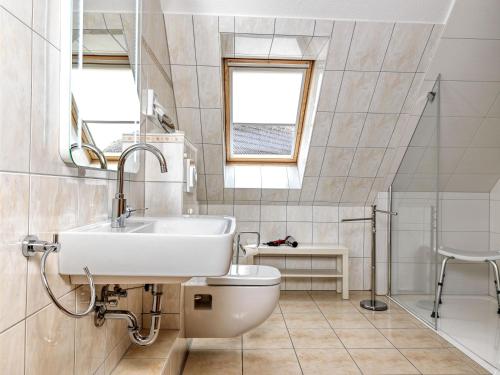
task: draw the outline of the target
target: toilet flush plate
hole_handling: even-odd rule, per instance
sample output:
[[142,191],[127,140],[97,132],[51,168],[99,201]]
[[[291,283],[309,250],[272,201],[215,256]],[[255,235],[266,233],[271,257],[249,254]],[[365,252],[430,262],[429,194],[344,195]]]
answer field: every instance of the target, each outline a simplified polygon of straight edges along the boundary
[[94,277],[96,283],[163,283],[183,281],[195,276],[221,276],[228,273],[231,261],[236,223],[234,217],[222,216],[188,215],[186,216],[129,218],[125,228],[112,228],[109,222],[98,223],[59,233],[59,240],[61,247],[59,254],[59,273],[71,276],[72,283],[80,283],[85,279],[83,269],[86,265]]

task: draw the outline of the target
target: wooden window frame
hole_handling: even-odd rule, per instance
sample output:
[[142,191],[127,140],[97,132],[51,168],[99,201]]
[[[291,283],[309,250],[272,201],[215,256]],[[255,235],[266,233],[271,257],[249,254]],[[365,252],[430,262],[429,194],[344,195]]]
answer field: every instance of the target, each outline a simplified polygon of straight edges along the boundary
[[[265,59],[247,58],[223,58],[224,91],[225,125],[226,163],[233,163],[256,164],[270,163],[289,164],[296,164],[301,144],[305,117],[310,87],[312,72],[314,65],[314,60]],[[292,158],[261,158],[255,157],[251,158],[239,157],[231,157],[231,106],[230,68],[232,64],[241,64],[241,66],[276,67],[287,65],[306,66],[304,76],[304,80],[299,107],[299,114],[296,126],[295,143]]]

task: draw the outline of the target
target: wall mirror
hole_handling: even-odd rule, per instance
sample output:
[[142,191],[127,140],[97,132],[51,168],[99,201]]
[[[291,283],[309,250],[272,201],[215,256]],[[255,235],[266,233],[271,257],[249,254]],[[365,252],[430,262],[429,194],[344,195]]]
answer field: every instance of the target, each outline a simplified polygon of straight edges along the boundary
[[[61,55],[61,130],[60,153],[65,162],[84,168],[115,169],[121,152],[132,144],[138,142],[140,137],[140,122],[139,77],[138,70],[140,58],[139,42],[140,38],[140,0],[115,1],[111,0],[74,0],[60,3],[62,8]],[[127,164],[126,170],[131,173],[137,170],[139,163],[139,153],[135,153]]]

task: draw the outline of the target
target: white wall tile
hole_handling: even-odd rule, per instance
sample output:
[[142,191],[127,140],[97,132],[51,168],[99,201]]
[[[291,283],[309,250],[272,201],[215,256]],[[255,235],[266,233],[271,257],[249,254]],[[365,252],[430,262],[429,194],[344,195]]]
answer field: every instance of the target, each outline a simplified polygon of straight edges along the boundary
[[288,207],[287,205],[287,222],[311,222],[312,220],[312,206],[293,206],[289,205]]
[[346,21],[336,21],[334,24],[332,35],[330,43],[328,57],[326,67],[327,70],[344,70],[345,68],[353,33],[355,23]]
[[381,67],[384,58],[394,25],[390,23],[364,22],[356,22],[347,63],[347,69],[351,70],[366,71],[379,71]]
[[333,119],[331,132],[328,141],[328,146],[345,147],[356,147],[365,122],[366,114],[362,113],[336,113]]
[[245,34],[273,34],[274,30],[275,18],[253,17],[248,17],[236,16],[235,19],[235,32]]
[[380,75],[370,108],[370,112],[385,113],[399,113],[401,110],[411,85],[413,77],[413,73],[394,73],[382,72]]
[[381,148],[358,148],[356,151],[349,174],[350,176],[359,177],[375,177],[385,152],[385,150]]
[[222,33],[234,33],[235,27],[235,17],[233,16],[219,16],[219,32]]
[[371,114],[370,112],[367,116],[359,142],[358,147],[387,147],[388,144],[395,127],[398,115],[392,114]]
[[323,36],[330,37],[333,29],[334,23],[333,21],[327,20],[316,20],[315,23],[314,32],[314,36]]
[[177,108],[177,113],[179,128],[180,130],[184,131],[189,140],[194,143],[202,143],[201,123],[200,114],[200,110],[197,108]]
[[339,220],[338,206],[313,206],[313,221],[316,222],[337,223]]
[[341,202],[346,203],[353,203],[366,202],[369,193],[373,182],[373,178],[353,177],[348,177],[345,185],[341,200]]
[[369,107],[370,103],[377,81],[378,73],[372,72],[363,72],[345,71],[336,109],[337,112],[367,112]]
[[218,17],[214,16],[201,16],[193,15],[194,29],[196,59],[196,63],[199,65],[219,66],[221,61],[220,50],[218,24]]
[[318,176],[320,173],[326,148],[324,147],[317,147],[311,146],[309,150],[307,161],[304,174],[307,177],[314,176]]
[[325,202],[340,202],[341,196],[345,185],[346,179],[345,177],[320,177],[318,183],[316,193],[314,197],[314,201]]
[[284,18],[277,18],[275,24],[275,29],[273,33],[283,35],[303,35],[312,36],[314,32],[315,28],[315,21],[310,19]]
[[327,147],[325,154],[325,157],[321,171],[321,176],[347,176],[355,153],[355,149],[351,148],[341,148]]
[[175,95],[176,105],[179,107],[198,107],[200,102],[198,96],[198,83],[196,71],[196,66],[171,65],[173,85]]
[[326,146],[328,141],[333,117],[333,112],[317,112],[314,125],[313,130],[311,141],[311,146]]
[[222,114],[220,109],[201,109],[201,123],[203,139],[204,143],[218,144],[222,144],[223,127],[222,120]]
[[220,108],[221,104],[221,85],[220,68],[216,67],[197,66],[198,82],[199,98],[201,108]]
[[165,14],[165,23],[171,64],[178,64],[193,65],[196,63],[195,50],[193,26],[193,17],[190,15],[181,15]]
[[260,206],[261,210],[261,221],[265,222],[266,221],[276,222],[281,221],[286,221],[286,206],[282,205],[262,205]]
[[331,111],[335,110],[336,105],[342,80],[343,72],[339,71],[325,71],[323,76],[322,87],[318,104],[318,111]]
[[203,148],[205,163],[205,174],[218,174],[223,175],[222,145],[217,145],[205,144]]
[[432,30],[432,24],[403,23],[396,23],[386,54],[383,65],[382,70],[396,72],[412,72],[416,71],[429,37]]
[[31,31],[18,20],[0,7],[0,44],[4,47],[0,48],[0,75],[2,83],[0,87],[0,121],[2,125],[0,129],[0,147],[2,151],[2,157],[0,163],[0,169],[15,171],[28,171],[29,163],[30,115],[31,87]]

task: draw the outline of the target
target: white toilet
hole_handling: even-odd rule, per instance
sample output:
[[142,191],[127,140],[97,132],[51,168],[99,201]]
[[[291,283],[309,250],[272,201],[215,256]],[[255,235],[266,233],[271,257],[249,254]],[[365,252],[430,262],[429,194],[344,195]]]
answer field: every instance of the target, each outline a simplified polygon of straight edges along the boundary
[[203,277],[193,278],[184,285],[184,316],[185,336],[189,338],[218,338],[239,336],[264,322],[273,312],[279,301],[281,275],[278,269],[269,266],[251,265],[232,265],[230,271],[227,275],[219,277]]

